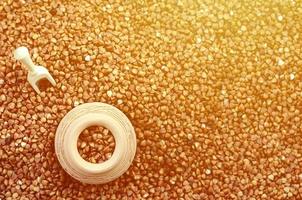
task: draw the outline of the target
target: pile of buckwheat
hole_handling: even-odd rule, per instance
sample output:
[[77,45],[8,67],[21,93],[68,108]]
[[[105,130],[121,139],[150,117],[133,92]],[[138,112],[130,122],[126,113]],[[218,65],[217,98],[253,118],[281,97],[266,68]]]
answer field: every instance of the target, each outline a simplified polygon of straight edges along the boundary
[[[171,0],[164,1],[80,0],[1,0],[0,5],[0,200],[29,199],[233,199],[302,199],[302,18],[302,3],[294,0],[274,1],[199,1]],[[126,114],[134,126],[138,143],[135,159],[127,172],[115,181],[102,185],[83,184],[70,177],[59,164],[54,151],[54,139],[57,126],[66,113],[76,106],[88,102],[104,102],[117,107]],[[115,144],[112,134],[106,129],[92,128],[83,132],[78,143],[78,148],[83,158],[92,162],[102,162],[111,156]],[[45,66],[57,81],[56,87],[46,87],[39,97],[26,80],[27,72],[13,57],[12,51],[19,46],[29,47],[34,63]]]

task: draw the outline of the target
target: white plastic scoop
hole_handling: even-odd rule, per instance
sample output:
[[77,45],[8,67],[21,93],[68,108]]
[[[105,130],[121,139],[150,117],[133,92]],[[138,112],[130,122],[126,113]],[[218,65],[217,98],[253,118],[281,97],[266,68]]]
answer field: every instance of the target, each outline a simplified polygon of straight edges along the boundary
[[37,93],[40,94],[41,91],[40,90],[38,86],[38,82],[43,79],[46,79],[54,86],[57,84],[46,68],[42,66],[37,66],[32,62],[28,49],[25,47],[19,47],[15,50],[14,55],[15,59],[18,60],[24,64],[29,71],[27,78],[28,81]]

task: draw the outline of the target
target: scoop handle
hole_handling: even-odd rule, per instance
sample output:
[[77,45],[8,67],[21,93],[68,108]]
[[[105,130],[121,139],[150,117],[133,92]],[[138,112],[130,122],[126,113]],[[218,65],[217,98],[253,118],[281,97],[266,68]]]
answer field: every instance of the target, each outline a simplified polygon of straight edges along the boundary
[[14,52],[14,56],[16,60],[18,60],[26,66],[29,71],[34,72],[35,66],[30,56],[28,49],[25,47],[18,47]]

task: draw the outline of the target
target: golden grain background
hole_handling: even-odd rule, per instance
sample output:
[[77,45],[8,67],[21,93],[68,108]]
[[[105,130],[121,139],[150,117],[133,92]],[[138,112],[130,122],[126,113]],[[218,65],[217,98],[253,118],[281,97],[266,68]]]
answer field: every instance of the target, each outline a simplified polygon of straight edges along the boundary
[[[0,182],[0,199],[172,199],[302,199],[302,102],[302,61],[301,57],[302,39],[302,6],[300,1],[256,1],[252,0],[242,1],[181,1],[63,0],[0,0]],[[108,103],[117,107],[127,115],[135,128],[138,144],[136,156],[130,169],[119,179],[104,185],[85,185],[69,177],[58,163],[54,150],[54,138],[56,129],[60,121],[68,111],[80,104],[95,101]],[[39,97],[26,80],[27,71],[11,57],[13,50],[22,44],[28,47],[35,63],[46,66],[57,82],[57,87],[47,87]],[[108,132],[103,136],[103,131],[95,129],[86,130],[79,143],[79,150],[88,160],[96,162],[100,159],[107,159],[114,146],[114,140]]]

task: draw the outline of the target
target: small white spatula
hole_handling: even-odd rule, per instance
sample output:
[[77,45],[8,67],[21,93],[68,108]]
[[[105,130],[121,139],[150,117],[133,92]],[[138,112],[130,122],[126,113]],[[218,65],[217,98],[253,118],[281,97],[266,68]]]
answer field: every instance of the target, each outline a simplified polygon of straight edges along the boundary
[[28,49],[25,47],[18,47],[14,52],[14,56],[16,60],[18,60],[24,64],[29,71],[27,76],[27,80],[38,94],[41,92],[38,86],[38,82],[43,79],[46,79],[54,86],[57,84],[46,68],[42,66],[37,66],[32,62]]

